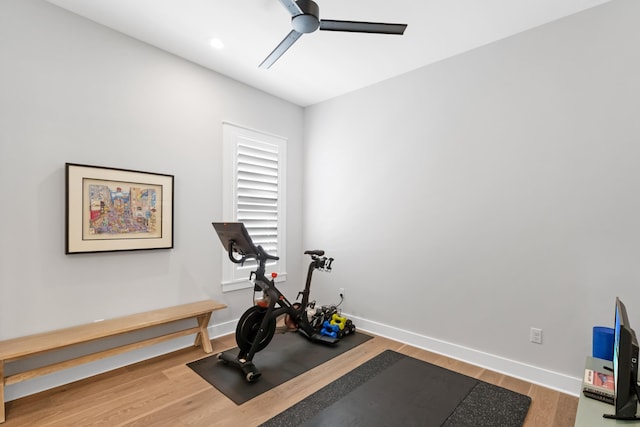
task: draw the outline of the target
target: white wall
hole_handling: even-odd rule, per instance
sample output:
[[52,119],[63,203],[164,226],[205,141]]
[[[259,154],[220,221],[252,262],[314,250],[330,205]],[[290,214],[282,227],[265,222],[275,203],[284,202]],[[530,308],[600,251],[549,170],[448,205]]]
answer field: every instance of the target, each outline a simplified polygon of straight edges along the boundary
[[[228,304],[229,309],[214,313],[212,325],[222,325],[221,331],[234,331],[236,320],[251,302],[251,292],[243,291],[222,294],[220,281],[223,249],[210,223],[221,219],[221,188],[222,120],[288,137],[288,223],[287,262],[289,278],[296,284],[302,281],[301,251],[302,108],[276,98],[134,40],[40,0],[3,0],[0,4],[0,180],[2,184],[2,211],[0,215],[0,340],[8,338],[208,298]],[[73,255],[64,255],[65,193],[64,162],[109,166],[175,175],[175,249],[169,250]],[[45,379],[42,386],[24,383],[9,387],[7,400],[54,383]]]
[[[373,86],[308,108],[305,113],[304,241],[307,246],[323,247],[336,258],[332,276],[319,275],[315,288],[319,300],[334,300],[338,287],[346,287],[345,312],[364,321],[369,328],[518,375],[576,393],[586,354],[591,354],[591,326],[612,325],[615,295],[625,300],[633,323],[640,329],[640,166],[640,58],[638,54],[640,1],[618,0]],[[543,328],[543,345],[529,343],[529,327]]]
[[[630,309],[633,324],[640,324],[639,269],[638,137],[639,60],[636,43],[640,35],[633,22],[640,6],[632,0],[619,0],[366,89],[304,110],[119,34],[39,0],[4,0],[0,5],[0,171],[4,208],[0,217],[0,339],[211,297],[231,307],[214,315],[213,330],[230,331],[251,297],[249,292],[220,293],[222,249],[209,224],[221,216],[221,122],[225,120],[288,137],[288,222],[287,263],[292,293],[302,281],[301,249],[322,248],[336,258],[333,274],[316,274],[313,291],[318,302],[334,302],[338,287],[346,287],[345,311],[364,327],[523,376],[553,385],[559,376],[579,377],[585,355],[590,353],[591,325],[611,324],[614,295],[621,296]],[[67,161],[174,174],[176,178],[175,250],[64,256],[64,166]],[[100,364],[8,388],[7,400],[109,367]],[[527,342],[530,325],[544,329],[543,345]],[[151,355],[145,352],[110,362],[112,366]]]

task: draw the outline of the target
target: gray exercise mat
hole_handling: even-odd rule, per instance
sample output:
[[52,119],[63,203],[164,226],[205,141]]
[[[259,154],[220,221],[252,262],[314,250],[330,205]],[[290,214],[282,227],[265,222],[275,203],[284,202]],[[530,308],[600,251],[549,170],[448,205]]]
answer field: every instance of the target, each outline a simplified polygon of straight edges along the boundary
[[388,350],[357,368],[263,424],[262,427],[315,426],[349,427],[410,426],[481,427],[485,426],[508,427],[521,427],[527,414],[531,398],[422,361]]
[[[257,381],[249,383],[240,369],[230,364],[226,365],[218,361],[215,355],[189,363],[188,366],[237,404],[241,404],[311,369],[324,363],[372,338],[368,335],[358,332],[352,335],[347,335],[334,345],[311,342],[298,333],[276,334],[271,342],[266,348],[255,355],[253,361],[261,374]],[[235,357],[238,353],[238,348],[227,351]]]

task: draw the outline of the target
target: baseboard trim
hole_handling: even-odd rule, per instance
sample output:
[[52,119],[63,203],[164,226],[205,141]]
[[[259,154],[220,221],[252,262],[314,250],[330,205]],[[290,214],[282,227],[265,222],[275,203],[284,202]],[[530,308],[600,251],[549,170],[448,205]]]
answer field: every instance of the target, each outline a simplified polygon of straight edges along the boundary
[[353,321],[358,330],[371,333],[442,355],[478,366],[567,394],[578,397],[582,383],[581,379],[505,358],[426,336],[345,313],[344,315]]
[[239,319],[235,319],[237,320],[229,321],[216,325],[212,325],[208,327],[210,337],[214,338],[224,336],[235,332],[236,327]]

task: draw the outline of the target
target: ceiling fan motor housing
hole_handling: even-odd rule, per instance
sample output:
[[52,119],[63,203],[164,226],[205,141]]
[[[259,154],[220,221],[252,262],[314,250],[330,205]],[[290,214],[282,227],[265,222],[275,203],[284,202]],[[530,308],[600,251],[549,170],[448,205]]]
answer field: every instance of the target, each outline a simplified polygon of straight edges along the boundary
[[302,11],[302,14],[292,17],[292,26],[294,30],[300,33],[310,33],[316,31],[319,26],[319,7],[313,0],[299,0],[295,1]]

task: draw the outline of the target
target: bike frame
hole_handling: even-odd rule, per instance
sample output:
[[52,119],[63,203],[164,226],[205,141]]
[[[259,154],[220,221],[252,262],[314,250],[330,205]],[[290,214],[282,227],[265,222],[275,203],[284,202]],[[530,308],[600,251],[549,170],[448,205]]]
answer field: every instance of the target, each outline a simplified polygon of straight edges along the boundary
[[[309,322],[306,311],[309,301],[312,278],[315,269],[323,269],[330,270],[333,259],[322,257],[320,251],[306,251],[312,258],[308,268],[305,288],[299,292],[296,299],[302,294],[302,301],[298,303],[291,303],[277,287],[274,279],[268,279],[265,275],[266,260],[275,258],[267,254],[259,245],[257,257],[258,265],[257,270],[250,274],[250,279],[255,276],[254,281],[254,292],[259,290],[268,296],[269,304],[257,334],[252,346],[246,354],[241,348],[238,358],[251,361],[256,352],[257,346],[268,332],[267,328],[271,319],[276,318],[283,314],[288,314],[298,326],[298,330],[304,334],[307,338],[311,338],[314,332],[313,328]],[[233,263],[240,261],[232,258]]]
[[243,223],[234,223],[212,223],[231,261],[236,264],[243,264],[248,259],[255,259],[258,264],[256,270],[251,272],[249,279],[254,282],[254,292],[262,291],[268,302],[266,309],[257,304],[246,310],[236,328],[236,340],[240,349],[238,356],[232,356],[225,352],[218,354],[218,359],[223,363],[230,363],[240,368],[249,382],[255,381],[261,374],[252,361],[255,354],[266,347],[271,340],[275,331],[276,318],[285,313],[292,320],[302,334],[311,341],[332,345],[340,339],[322,334],[314,329],[307,315],[313,271],[317,269],[330,271],[333,258],[324,257],[324,250],[305,251],[311,257],[304,289],[298,293],[296,300],[302,295],[302,302],[290,302],[278,289],[274,280],[275,275],[270,279],[265,276],[265,268],[268,260],[278,260],[278,256],[268,255],[261,246],[255,246]]

